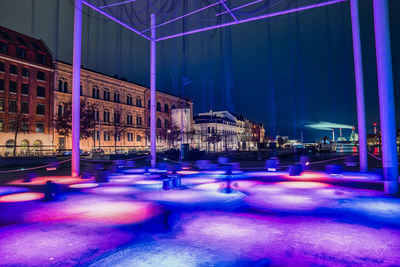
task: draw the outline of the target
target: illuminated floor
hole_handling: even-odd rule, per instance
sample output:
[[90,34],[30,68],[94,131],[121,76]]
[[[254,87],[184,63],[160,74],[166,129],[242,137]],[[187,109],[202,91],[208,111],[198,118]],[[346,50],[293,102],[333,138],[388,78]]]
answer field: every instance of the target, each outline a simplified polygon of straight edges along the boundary
[[162,182],[158,174],[145,175],[132,171],[123,175],[113,176],[109,183],[103,184],[57,177],[63,184],[63,193],[57,201],[42,202],[43,195],[39,191],[47,179],[40,177],[28,183],[15,182],[0,187],[0,266],[48,266],[52,265],[135,266],[335,266],[400,266],[400,199],[385,196],[377,191],[365,189],[354,189],[333,185],[332,181],[339,179],[376,181],[376,177],[350,174],[335,178],[321,173],[308,173],[300,177],[287,177],[285,173],[274,174],[261,172],[235,174],[236,180],[231,182],[232,193],[225,193],[227,184],[220,172],[206,173],[187,172],[182,180],[186,189],[162,191]]

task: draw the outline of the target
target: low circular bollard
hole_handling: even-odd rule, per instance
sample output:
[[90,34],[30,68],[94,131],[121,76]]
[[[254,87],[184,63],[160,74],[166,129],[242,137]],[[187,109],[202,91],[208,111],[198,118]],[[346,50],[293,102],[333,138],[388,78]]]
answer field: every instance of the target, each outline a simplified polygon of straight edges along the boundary
[[181,182],[181,178],[179,177],[174,178],[172,179],[173,183],[174,190],[175,189],[180,189],[182,186]]
[[173,189],[173,183],[172,179],[165,179],[164,178],[163,183],[162,189],[164,190],[168,190]]

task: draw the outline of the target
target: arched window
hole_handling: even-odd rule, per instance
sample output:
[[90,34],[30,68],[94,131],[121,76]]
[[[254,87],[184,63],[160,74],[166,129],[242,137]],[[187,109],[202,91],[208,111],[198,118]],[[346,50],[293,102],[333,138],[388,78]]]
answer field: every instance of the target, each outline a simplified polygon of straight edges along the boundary
[[138,97],[136,99],[136,106],[138,107],[142,107],[142,104],[141,99],[142,98]]
[[7,148],[12,148],[14,145],[14,140],[10,139],[8,140],[7,140],[5,145],[6,145]]
[[161,121],[162,120],[158,118],[157,121],[157,128],[162,128]]
[[27,153],[29,149],[29,141],[25,139],[23,140],[22,140],[20,144],[21,146],[21,150],[23,153]]
[[127,97],[126,104],[129,105],[133,105],[133,100],[131,99],[133,99],[131,95],[127,95]]
[[59,104],[58,107],[58,113],[59,115],[63,114],[63,105]]
[[157,111],[161,112],[161,105],[158,101],[157,104]]
[[168,104],[165,104],[164,107],[164,111],[165,113],[169,113],[169,108]]
[[36,147],[41,147],[42,146],[42,142],[40,140],[36,140],[33,142],[33,146]]
[[61,92],[63,91],[63,84],[62,80],[59,80],[58,87],[58,91]]
[[29,144],[29,141],[25,139],[21,141],[21,147],[26,148],[28,148]]
[[116,103],[120,103],[120,96],[119,92],[114,92],[114,102]]
[[68,93],[68,83],[66,82],[64,82],[64,93]]
[[166,118],[164,122],[164,127],[167,129],[169,129],[169,122]]
[[141,141],[141,137],[142,136],[138,135],[137,134],[136,141],[140,142]]
[[114,121],[115,123],[119,123],[120,121],[120,113],[117,111],[115,111],[114,114]]
[[105,101],[110,101],[110,91],[107,89],[104,90],[104,95],[103,96],[105,97],[103,97]]

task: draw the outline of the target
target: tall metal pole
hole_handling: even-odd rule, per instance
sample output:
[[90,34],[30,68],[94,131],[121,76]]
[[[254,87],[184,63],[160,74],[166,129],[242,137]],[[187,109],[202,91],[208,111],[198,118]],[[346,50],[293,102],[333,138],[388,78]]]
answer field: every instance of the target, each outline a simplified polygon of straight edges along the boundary
[[156,22],[156,18],[155,14],[151,14],[151,32],[150,49],[151,47],[150,56],[150,133],[151,155],[151,164],[154,168],[156,164],[156,40],[155,42],[156,34],[156,28],[155,30]]
[[391,52],[389,16],[388,9],[388,0],[374,0],[373,3],[374,15],[375,37],[376,49],[377,67],[379,94],[380,116],[381,125],[383,166],[385,182],[385,193],[394,194],[398,192],[398,174],[398,160],[396,138],[396,131],[395,110]]
[[365,172],[368,168],[367,150],[366,129],[365,109],[364,94],[363,74],[362,53],[360,33],[359,14],[358,0],[350,0],[351,18],[352,25],[353,45],[354,60],[355,76],[356,87],[357,107],[358,129],[359,141],[359,151],[360,171]]
[[73,74],[72,101],[72,147],[71,170],[71,177],[79,177],[80,149],[79,145],[80,135],[80,79],[81,57],[81,46],[82,24],[82,0],[75,0],[74,23],[73,51]]

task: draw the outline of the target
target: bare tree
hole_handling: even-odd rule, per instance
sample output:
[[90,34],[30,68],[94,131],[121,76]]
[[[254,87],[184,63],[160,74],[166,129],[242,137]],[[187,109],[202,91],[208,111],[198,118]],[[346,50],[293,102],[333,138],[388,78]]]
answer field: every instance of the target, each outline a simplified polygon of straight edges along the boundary
[[12,118],[15,120],[11,120],[10,123],[11,132],[15,133],[14,134],[14,142],[13,155],[15,158],[16,154],[17,142],[17,138],[20,133],[29,133],[30,124],[32,117],[27,116],[20,111]]
[[[94,135],[96,123],[95,118],[95,111],[97,107],[96,105],[85,100],[81,100],[80,105],[80,138],[85,139],[95,136]],[[62,136],[68,136],[71,134],[72,126],[72,101],[60,103],[63,105],[63,111],[56,114],[54,120],[55,128],[57,133]]]
[[121,138],[125,133],[127,129],[127,125],[121,122],[121,118],[122,110],[120,109],[116,110],[114,110],[114,116],[113,120],[112,125],[114,140],[114,151],[116,154],[117,150],[117,139],[119,139],[120,141]]

